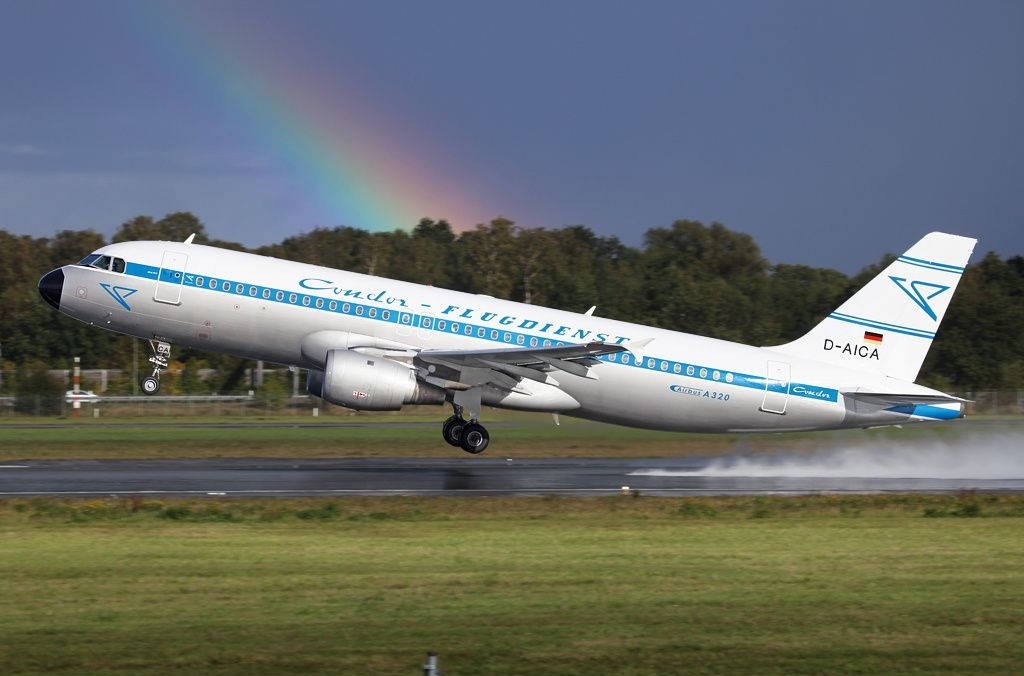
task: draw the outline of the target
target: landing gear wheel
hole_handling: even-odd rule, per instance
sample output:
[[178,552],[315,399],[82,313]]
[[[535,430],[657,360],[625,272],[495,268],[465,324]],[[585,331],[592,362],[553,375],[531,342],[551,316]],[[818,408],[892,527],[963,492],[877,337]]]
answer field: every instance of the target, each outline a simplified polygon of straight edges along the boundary
[[149,395],[155,394],[159,389],[160,385],[159,380],[155,377],[150,376],[145,378],[141,381],[141,388],[144,394]]
[[148,361],[154,365],[153,373],[141,381],[141,387],[144,394],[149,395],[153,395],[158,391],[160,386],[159,381],[161,371],[167,368],[169,362],[171,350],[171,345],[163,341],[153,340],[148,341],[153,354]]
[[478,454],[483,452],[487,447],[489,443],[489,434],[483,426],[475,422],[469,422],[462,426],[461,435],[459,442],[460,447],[465,451],[472,454]]
[[462,430],[466,423],[461,417],[453,415],[446,420],[443,425],[442,434],[445,441],[449,444],[456,447],[461,447],[460,441]]

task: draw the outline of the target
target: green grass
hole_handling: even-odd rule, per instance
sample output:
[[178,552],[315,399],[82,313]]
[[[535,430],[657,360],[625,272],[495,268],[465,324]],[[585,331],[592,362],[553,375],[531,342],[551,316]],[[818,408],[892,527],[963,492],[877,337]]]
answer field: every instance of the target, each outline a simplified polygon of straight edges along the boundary
[[[12,422],[0,429],[0,460],[41,459],[256,457],[366,457],[399,456],[418,457],[459,456],[463,453],[440,440],[440,420],[415,414],[411,416],[333,416],[329,418],[245,418],[246,423],[267,423],[279,426],[254,428],[229,425],[236,418],[126,418],[76,422],[41,420]],[[685,434],[634,429],[564,418],[560,427],[553,426],[550,416],[490,411],[483,420],[491,426],[491,454],[506,457],[664,457],[809,450],[850,443],[884,444],[899,441],[953,441],[978,430],[968,421],[873,430],[844,430],[810,433],[766,434]],[[1019,418],[998,422],[984,421],[983,433],[1019,431]],[[327,422],[373,422],[367,427],[330,427]],[[392,423],[435,421],[438,425],[403,426]],[[207,428],[190,427],[183,424],[213,423],[227,426]],[[33,429],[32,424],[61,424],[51,429]]]
[[622,497],[594,499],[379,499],[268,501],[72,501],[41,499],[0,502],[0,673],[415,673],[427,650],[436,650],[447,674],[628,673],[1010,673],[1024,661],[1024,537],[1024,499],[1009,495],[668,499]]

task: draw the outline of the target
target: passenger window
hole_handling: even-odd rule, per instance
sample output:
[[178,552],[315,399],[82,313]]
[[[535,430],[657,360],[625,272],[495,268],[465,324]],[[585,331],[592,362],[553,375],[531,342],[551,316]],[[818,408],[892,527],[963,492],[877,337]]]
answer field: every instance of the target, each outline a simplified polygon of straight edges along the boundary
[[124,273],[125,271],[126,265],[124,260],[119,258],[114,258],[112,262],[111,270],[116,273]]

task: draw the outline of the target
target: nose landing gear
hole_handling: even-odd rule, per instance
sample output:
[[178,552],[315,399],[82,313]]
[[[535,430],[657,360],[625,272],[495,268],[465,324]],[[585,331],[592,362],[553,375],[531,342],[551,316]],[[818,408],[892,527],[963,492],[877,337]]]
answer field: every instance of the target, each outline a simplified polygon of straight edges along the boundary
[[456,406],[454,415],[450,416],[443,424],[442,433],[444,440],[451,445],[458,447],[471,454],[478,454],[483,452],[489,444],[489,435],[486,429],[474,418],[467,422],[462,416],[463,411],[461,406]]
[[171,344],[161,341],[156,341],[150,340],[149,344],[153,354],[148,361],[155,365],[151,375],[144,378],[140,384],[143,393],[147,395],[153,395],[159,390],[160,384],[159,380],[161,371],[167,368],[169,362],[171,350]]

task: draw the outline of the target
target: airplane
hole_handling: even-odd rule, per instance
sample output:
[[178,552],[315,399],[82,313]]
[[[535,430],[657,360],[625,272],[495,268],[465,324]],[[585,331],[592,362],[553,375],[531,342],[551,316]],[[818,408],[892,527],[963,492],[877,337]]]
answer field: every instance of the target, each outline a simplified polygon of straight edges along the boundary
[[308,369],[308,393],[332,403],[358,410],[396,410],[411,404],[452,405],[453,414],[441,425],[444,441],[474,455],[488,447],[490,435],[479,421],[481,406],[553,413],[635,427],[683,432],[756,432],[862,428],[963,418],[965,400],[914,383],[977,240],[933,231],[921,239],[804,336],[783,345],[758,347],[599,317],[592,308],[582,314],[196,244],[191,236],[183,242],[145,241],[114,243],[44,275],[37,286],[43,299],[59,311],[88,324],[150,341],[154,371],[140,383],[144,394],[157,393],[161,372],[167,368],[172,344]]

